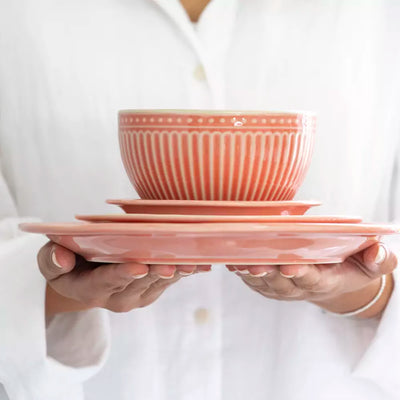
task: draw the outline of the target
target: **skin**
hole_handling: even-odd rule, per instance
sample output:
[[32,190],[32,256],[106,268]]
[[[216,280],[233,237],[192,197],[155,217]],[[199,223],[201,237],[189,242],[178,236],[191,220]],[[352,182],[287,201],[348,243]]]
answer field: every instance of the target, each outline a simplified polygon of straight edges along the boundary
[[197,22],[201,14],[210,1],[211,0],[180,0],[182,5],[185,9],[189,17],[192,22]]
[[[96,307],[101,307],[116,312],[125,312],[149,305],[159,298],[165,290],[176,283],[181,279],[193,274],[210,271],[210,266],[197,266],[147,265],[131,263],[102,265],[88,262],[61,246],[50,242],[39,251],[38,262],[41,271],[48,283],[46,295],[46,315],[50,316],[57,313],[79,311]],[[242,266],[228,266],[229,270],[235,272],[249,288],[269,299],[292,301],[309,301],[328,311],[342,313],[358,309],[368,303],[374,298],[380,287],[382,274],[388,278],[386,287],[379,301],[372,307],[357,316],[359,318],[371,318],[380,315],[388,303],[393,287],[393,279],[391,273],[397,266],[397,258],[381,244],[376,244],[340,264],[328,265]]]
[[67,249],[50,242],[38,252],[38,264],[41,272],[48,282],[46,293],[46,317],[52,316],[56,313],[78,311],[98,307],[104,308],[116,312],[126,312],[130,310],[147,306],[157,300],[166,289],[175,284],[181,279],[193,274],[210,271],[210,266],[183,265],[178,267],[171,265],[148,265],[131,263],[119,264],[101,264],[88,262]]
[[370,302],[376,295],[380,289],[382,276],[387,275],[387,283],[384,291],[378,302],[373,306],[356,317],[361,318],[372,318],[380,315],[389,301],[393,288],[393,278],[391,274],[397,265],[397,257],[383,245],[378,243],[338,264],[324,265],[293,265],[271,266],[242,266],[238,267],[228,266],[229,270],[234,271],[248,287],[265,297],[270,299],[291,301],[300,300],[311,302],[328,311],[341,314],[359,309]]

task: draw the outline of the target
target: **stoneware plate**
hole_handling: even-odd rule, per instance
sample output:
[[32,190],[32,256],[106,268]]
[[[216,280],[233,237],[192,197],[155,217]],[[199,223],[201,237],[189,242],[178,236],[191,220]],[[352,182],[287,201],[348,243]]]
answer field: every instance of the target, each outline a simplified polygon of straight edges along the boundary
[[311,215],[306,216],[302,215],[246,215],[242,216],[238,215],[186,215],[164,214],[109,214],[105,215],[76,215],[76,219],[83,221],[100,223],[105,222],[127,222],[136,223],[141,222],[164,223],[203,223],[212,222],[216,223],[233,222],[247,222],[282,223],[287,222],[308,223],[359,223],[363,220],[359,217],[335,216]]
[[210,215],[303,215],[312,207],[322,205],[317,201],[213,201],[191,200],[132,200],[115,199],[106,201],[107,203],[119,206],[127,213],[152,214],[193,214],[197,215],[201,214]]
[[158,224],[154,223],[51,223],[28,223],[19,225],[21,229],[27,232],[45,234],[53,241],[81,255],[88,260],[107,263],[132,262],[151,264],[213,264],[220,263],[238,265],[277,264],[316,263],[334,263],[341,262],[349,256],[371,245],[383,235],[399,233],[400,227],[388,225],[356,224],[250,223]]

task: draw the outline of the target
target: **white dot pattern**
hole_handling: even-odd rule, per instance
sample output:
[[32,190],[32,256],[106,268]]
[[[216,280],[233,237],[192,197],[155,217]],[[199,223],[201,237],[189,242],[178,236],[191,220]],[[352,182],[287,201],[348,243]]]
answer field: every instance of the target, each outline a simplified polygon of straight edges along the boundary
[[246,118],[246,116],[242,115],[228,119],[224,117],[199,117],[193,118],[193,116],[171,115],[167,115],[164,117],[158,117],[139,115],[132,116],[120,115],[119,122],[121,126],[128,125],[142,125],[150,126],[153,124],[163,124],[166,126],[190,126],[194,123],[204,126],[210,125],[220,128],[228,128],[245,126],[252,129],[259,128],[265,128],[269,126],[279,129],[288,128],[301,129],[306,125],[315,126],[315,117],[308,115],[291,115],[284,117],[277,114],[278,118],[275,116],[265,116]]

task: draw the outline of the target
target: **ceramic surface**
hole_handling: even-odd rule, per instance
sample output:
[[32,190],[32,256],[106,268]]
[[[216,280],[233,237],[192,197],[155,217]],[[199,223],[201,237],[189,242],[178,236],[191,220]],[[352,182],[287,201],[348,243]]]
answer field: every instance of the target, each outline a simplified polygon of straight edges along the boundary
[[399,233],[399,227],[384,225],[350,224],[251,223],[189,224],[139,224],[119,223],[97,224],[85,223],[51,224],[30,223],[21,225],[21,229],[28,232],[45,234],[53,241],[81,255],[88,260],[100,262],[137,262],[151,264],[201,264],[220,263],[241,265],[272,264],[321,263],[336,263],[376,242],[381,235]]
[[209,215],[304,215],[311,207],[322,205],[316,201],[224,201],[168,200],[132,200],[115,199],[106,201],[107,203],[119,206],[127,213],[150,214],[194,214],[198,215],[202,214]]
[[227,112],[185,111],[125,111],[119,113],[119,136],[122,159],[128,175],[139,196],[144,199],[191,199],[214,200],[289,200],[293,199],[303,180],[310,163],[314,141],[316,120],[314,115],[310,113]]
[[83,221],[94,222],[132,222],[189,223],[193,223],[214,222],[218,223],[231,222],[277,222],[286,223],[290,222],[311,223],[358,223],[362,221],[360,217],[325,216],[319,216],[313,215],[309,216],[297,215],[278,216],[252,215],[186,215],[164,214],[108,214],[106,215],[76,215],[76,219]]

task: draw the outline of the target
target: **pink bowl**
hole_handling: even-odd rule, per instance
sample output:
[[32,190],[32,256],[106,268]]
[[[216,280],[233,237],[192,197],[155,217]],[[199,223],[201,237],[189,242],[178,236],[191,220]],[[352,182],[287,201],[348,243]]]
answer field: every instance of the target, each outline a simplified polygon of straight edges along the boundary
[[253,112],[223,111],[128,110],[119,112],[119,135],[122,158],[127,174],[140,197],[144,199],[183,200],[241,200],[272,201],[293,199],[303,180],[309,166],[314,142],[316,119],[313,114],[305,112]]

